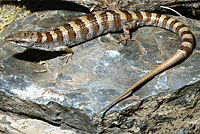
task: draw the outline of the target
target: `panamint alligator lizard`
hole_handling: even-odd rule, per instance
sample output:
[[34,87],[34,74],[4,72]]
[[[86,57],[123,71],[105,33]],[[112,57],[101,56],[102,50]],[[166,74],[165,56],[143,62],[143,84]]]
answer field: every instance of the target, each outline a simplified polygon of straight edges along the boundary
[[132,91],[142,84],[151,79],[158,74],[171,67],[177,63],[185,59],[192,53],[194,46],[194,38],[192,33],[187,26],[180,22],[170,17],[161,14],[145,12],[141,11],[119,10],[108,10],[104,11],[99,11],[88,14],[72,21],[64,25],[58,27],[50,31],[44,32],[29,31],[21,32],[11,35],[5,38],[5,40],[10,42],[18,46],[43,50],[50,51],[66,51],[73,54],[73,51],[69,48],[74,45],[91,39],[110,32],[115,32],[123,30],[125,36],[121,39],[125,41],[130,39],[130,29],[137,28],[137,27],[146,25],[155,26],[167,29],[177,34],[181,37],[182,41],[181,45],[174,55],[160,65],[152,71],[144,76],[137,82],[116,98],[105,107],[98,112],[100,112],[106,109],[122,99],[124,97],[131,91]]

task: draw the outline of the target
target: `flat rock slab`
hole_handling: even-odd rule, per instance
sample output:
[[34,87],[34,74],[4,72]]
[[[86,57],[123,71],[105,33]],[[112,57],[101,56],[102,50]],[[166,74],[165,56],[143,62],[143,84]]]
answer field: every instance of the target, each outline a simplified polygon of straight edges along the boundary
[[[50,125],[59,127],[63,129],[66,129],[71,130],[76,132],[76,131],[84,133],[95,133],[95,128],[92,124],[90,119],[89,118],[84,112],[69,106],[62,106],[58,104],[55,102],[50,102],[46,105],[42,104],[38,104],[33,102],[20,99],[16,97],[12,97],[12,96],[0,91],[0,112],[1,118],[0,127],[1,125],[0,130],[3,131],[7,132],[7,127],[12,128],[10,126],[15,128],[16,124],[15,125],[16,121],[11,123],[12,118],[13,118],[12,114],[10,115],[7,113],[7,115],[2,115],[5,114],[4,112],[9,112],[17,114],[23,118],[23,117],[27,119],[34,119],[40,121],[46,122]],[[37,125],[33,125],[33,127],[39,131]],[[28,132],[26,131],[30,129],[25,129],[21,132]],[[18,122],[19,124],[18,123],[19,127],[22,124]],[[8,125],[5,124],[10,124],[10,125],[11,126]],[[8,120],[5,118],[9,118]]]
[[[51,101],[56,102],[64,106],[70,106],[81,109],[90,117],[124,91],[138,80],[144,75],[152,70],[161,63],[174,54],[181,44],[180,38],[175,34],[163,29],[154,27],[142,27],[133,32],[132,38],[137,40],[130,42],[125,46],[117,43],[118,41],[117,36],[122,33],[115,33],[104,35],[76,46],[72,48],[75,53],[72,59],[65,63],[65,60],[62,60],[62,53],[56,53],[34,50],[17,47],[11,45],[0,39],[1,50],[0,51],[1,62],[0,83],[0,90],[14,96],[41,104],[46,104]],[[196,38],[196,47],[192,55],[184,62],[162,73],[141,88],[135,95],[141,98],[145,98],[149,96],[155,95],[161,92],[171,92],[200,80],[200,62],[199,58],[200,54],[200,30],[199,32],[200,22],[182,17],[176,18],[185,23],[192,31]],[[78,16],[84,15],[84,13],[63,11],[40,11],[12,22],[4,29],[0,35],[1,38],[19,31],[47,31],[64,24]],[[137,102],[131,101],[121,103],[112,109],[118,110]],[[45,64],[40,63],[39,61],[46,61]]]
[[46,133],[51,134],[57,134],[55,133],[62,134],[75,134],[78,132],[71,130],[62,130],[58,127],[57,126],[53,126],[50,124],[43,121],[37,120],[38,119],[22,118],[22,117],[15,114],[9,113],[9,115],[3,114],[5,113],[0,112],[0,118],[4,120],[2,121],[1,119],[0,124],[0,130],[1,134],[3,133],[8,134],[34,134],[37,132],[38,134],[42,134]]

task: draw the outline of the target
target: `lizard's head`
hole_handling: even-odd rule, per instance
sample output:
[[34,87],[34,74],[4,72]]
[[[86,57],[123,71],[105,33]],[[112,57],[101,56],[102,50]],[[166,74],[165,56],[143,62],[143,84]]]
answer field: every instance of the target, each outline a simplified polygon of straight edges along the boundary
[[31,47],[36,43],[38,43],[38,32],[24,31],[20,31],[22,32],[19,32],[15,34],[10,35],[6,37],[5,36],[5,41],[8,42],[9,42],[14,45],[19,46],[30,48]]

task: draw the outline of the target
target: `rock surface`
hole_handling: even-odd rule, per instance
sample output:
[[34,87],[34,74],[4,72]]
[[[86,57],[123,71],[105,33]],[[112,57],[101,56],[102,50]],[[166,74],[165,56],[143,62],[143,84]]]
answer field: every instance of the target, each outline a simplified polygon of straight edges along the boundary
[[[87,115],[79,110],[71,107],[69,106],[62,106],[54,102],[49,102],[49,103],[45,105],[43,104],[39,104],[32,102],[24,100],[22,100],[18,98],[10,96],[1,91],[0,92],[0,110],[8,112],[10,112],[28,117],[28,118],[40,120],[46,122],[55,126],[59,126],[64,129],[70,127],[78,130],[81,131],[89,133],[95,133],[95,129],[91,123],[91,121]],[[6,118],[5,115],[2,119]]]
[[[80,109],[86,113],[90,117],[108,103],[148,72],[168,58],[177,50],[181,42],[178,36],[166,30],[153,27],[142,27],[133,32],[132,37],[137,41],[129,43],[125,46],[118,44],[117,36],[122,33],[109,34],[99,37],[81,44],[73,48],[74,54],[73,59],[66,64],[65,60],[61,60],[61,53],[54,53],[35,50],[27,50],[24,48],[12,46],[4,41],[3,37],[19,31],[24,31],[28,30],[35,31],[45,31],[50,30],[60,25],[64,24],[75,17],[84,15],[83,13],[63,11],[40,11],[30,14],[30,15],[12,22],[5,28],[0,35],[0,55],[1,59],[0,86],[0,91],[16,98],[36,105],[48,107],[49,102],[56,102],[55,105],[59,105],[61,112],[64,107],[72,107]],[[184,62],[162,73],[141,88],[141,89],[134,94],[142,99],[154,95],[165,92],[163,97],[169,93],[174,92],[187,85],[191,85],[200,81],[200,62],[199,58],[200,54],[200,22],[182,17],[179,17],[178,20],[182,21],[191,28],[196,38],[196,48],[191,56]],[[99,132],[103,130],[102,126],[117,128],[112,122],[120,119],[117,113],[113,114],[112,113],[104,118],[109,120],[107,124],[100,126],[98,121],[94,124],[100,128]],[[127,101],[119,104],[112,109],[119,110],[127,107],[136,103],[135,101]],[[127,118],[131,127],[124,126],[125,131],[133,127],[135,116],[122,114],[122,118]],[[110,131],[124,132],[120,130],[106,129]],[[45,65],[38,62],[46,60]],[[87,120],[90,120],[85,116],[83,117]],[[1,111],[8,111],[2,108]],[[121,124],[117,129],[122,128]],[[67,125],[70,127],[74,128],[74,126]],[[131,116],[131,119],[125,116]],[[157,96],[151,97],[155,99]],[[88,126],[93,127],[89,123]],[[76,132],[74,131],[69,129],[69,131]],[[100,120],[98,118],[94,120]],[[76,111],[77,109],[72,109]]]
[[200,91],[200,81],[182,88],[174,92],[170,93],[161,93],[155,96],[150,97],[145,99],[136,104],[138,105],[131,106],[123,110],[116,112],[116,111],[104,116],[103,120],[96,116],[94,119],[94,123],[96,123],[99,133],[104,133],[131,134],[152,133],[167,134],[178,133],[183,134],[181,133],[188,134],[199,134],[200,132]]

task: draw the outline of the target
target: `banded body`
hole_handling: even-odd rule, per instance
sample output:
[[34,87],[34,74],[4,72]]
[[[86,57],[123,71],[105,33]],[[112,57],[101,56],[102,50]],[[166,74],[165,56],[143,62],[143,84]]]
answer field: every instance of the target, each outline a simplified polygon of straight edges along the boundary
[[56,28],[54,30],[42,33],[43,32],[34,32],[30,31],[24,32],[20,32],[6,37],[6,40],[11,42],[18,46],[24,46],[22,47],[32,48],[50,51],[64,51],[73,52],[69,48],[75,44],[83,42],[99,36],[100,35],[105,34],[109,32],[115,32],[123,30],[125,35],[125,40],[130,39],[130,34],[129,30],[133,28],[138,28],[136,27],[141,26],[148,25],[155,26],[167,29],[179,35],[182,39],[182,43],[180,47],[175,54],[156,68],[152,71],[144,76],[137,82],[114,100],[100,111],[99,112],[104,110],[112,105],[117,102],[131,91],[138,87],[139,85],[143,84],[158,74],[184,59],[192,52],[194,45],[194,38],[192,33],[187,26],[180,22],[175,20],[175,19],[167,16],[154,13],[150,13],[141,11],[117,10],[107,10],[105,11],[100,11],[94,12],[85,16],[83,16],[64,25]]

